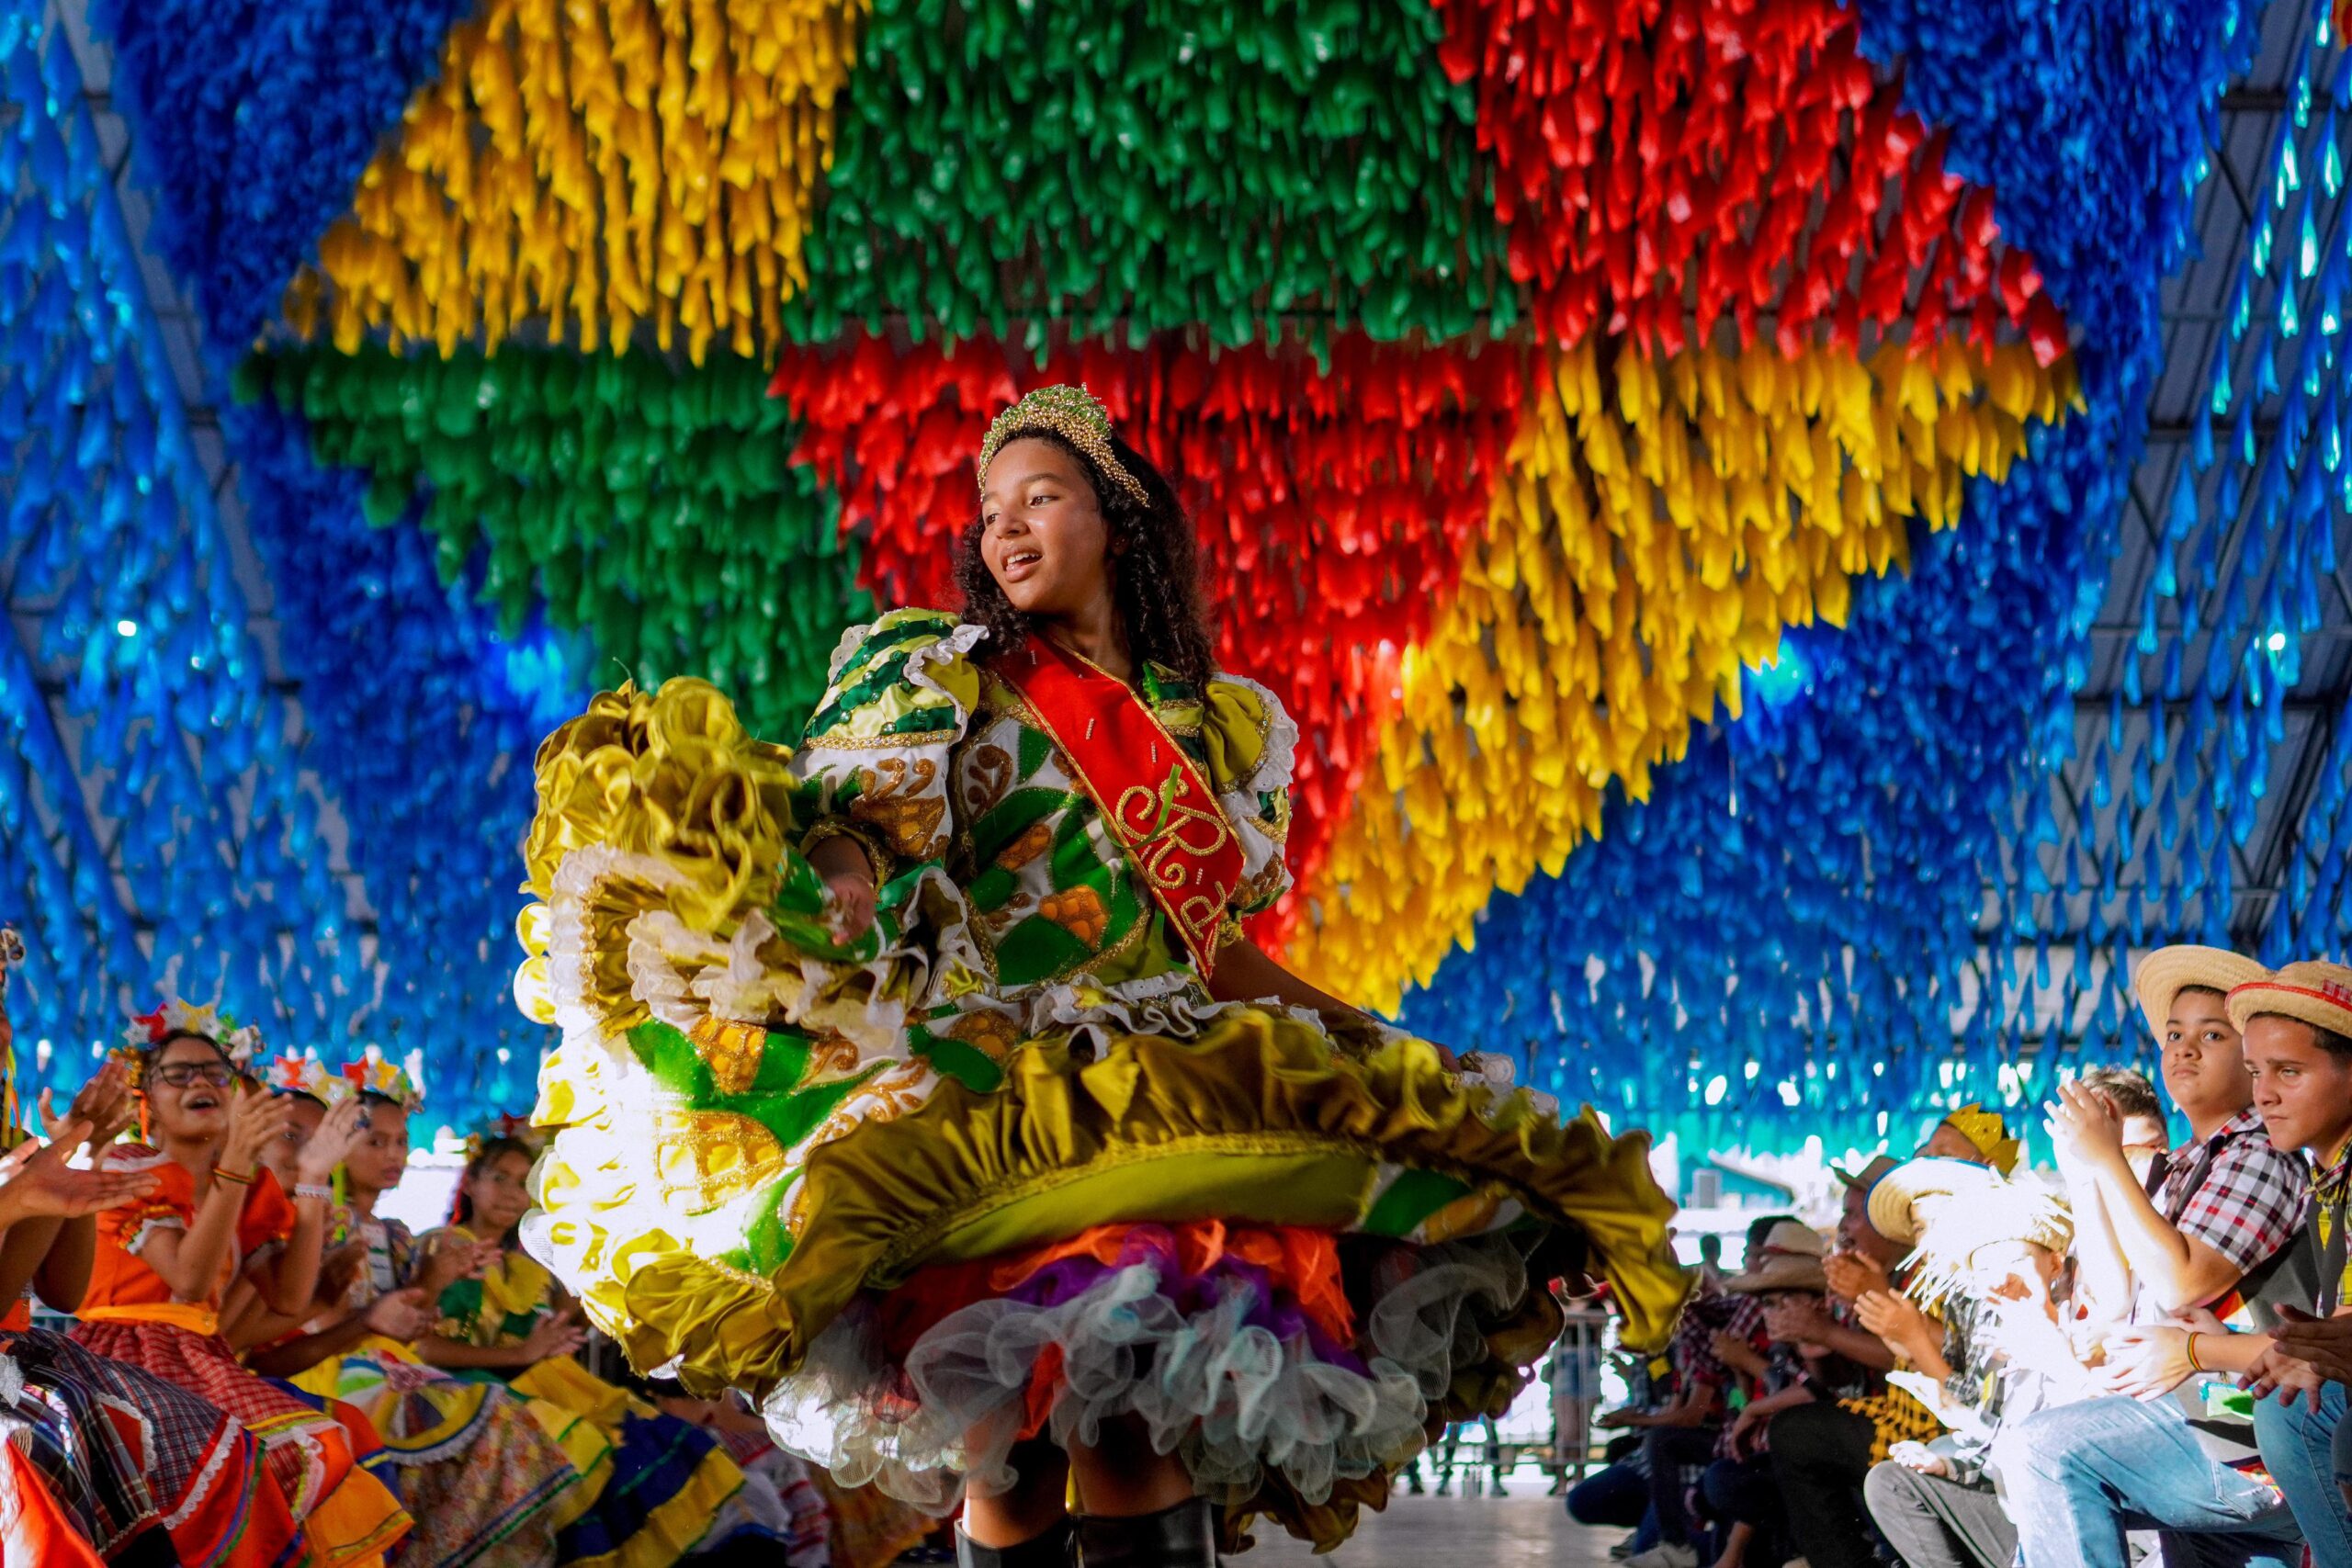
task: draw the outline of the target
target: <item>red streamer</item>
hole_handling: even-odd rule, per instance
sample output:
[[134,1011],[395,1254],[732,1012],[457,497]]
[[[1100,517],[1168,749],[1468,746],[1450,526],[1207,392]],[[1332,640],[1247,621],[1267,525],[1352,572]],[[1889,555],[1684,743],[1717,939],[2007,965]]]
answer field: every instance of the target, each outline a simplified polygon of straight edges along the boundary
[[1479,140],[1497,160],[1496,211],[1509,231],[1512,276],[1532,291],[1538,331],[1565,344],[1599,330],[1668,354],[1709,339],[1726,315],[1747,344],[1769,314],[1777,347],[1792,355],[1823,333],[1837,346],[1856,347],[1864,330],[1911,318],[1911,341],[1927,345],[1956,323],[1984,350],[2002,325],[2023,327],[2045,366],[2065,349],[2065,330],[2028,257],[2012,250],[1996,261],[1992,197],[1943,171],[1944,138],[1899,107],[1899,83],[1880,78],[1857,51],[1858,17],[1833,0],[1433,0],[1447,27],[1441,62],[1456,82],[1477,81]]

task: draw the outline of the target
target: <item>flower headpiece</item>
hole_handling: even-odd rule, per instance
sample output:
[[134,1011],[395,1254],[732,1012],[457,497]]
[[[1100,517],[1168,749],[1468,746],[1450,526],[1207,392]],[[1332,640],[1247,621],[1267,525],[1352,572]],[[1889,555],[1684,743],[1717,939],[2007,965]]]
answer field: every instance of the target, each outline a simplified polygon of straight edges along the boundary
[[1996,1112],[1985,1111],[1980,1104],[1973,1103],[1951,1111],[1943,1122],[1962,1134],[1995,1170],[2007,1177],[2015,1169],[2021,1149],[2019,1141],[2009,1136],[2004,1120]]
[[465,1140],[464,1152],[469,1166],[479,1159],[484,1147],[491,1142],[503,1139],[522,1145],[535,1159],[544,1147],[547,1136],[525,1116],[501,1115],[482,1128],[468,1134]]
[[294,1093],[307,1095],[332,1109],[356,1092],[347,1077],[330,1073],[313,1050],[299,1055],[284,1055],[270,1060],[263,1076],[264,1086],[272,1093]]
[[1141,482],[1114,456],[1109,415],[1102,403],[1081,386],[1059,385],[1033,389],[997,416],[981,445],[977,464],[982,485],[989,464],[1005,443],[1021,430],[1044,429],[1066,440],[1139,504],[1148,506],[1148,496]]
[[377,1095],[398,1103],[404,1111],[412,1114],[423,1108],[424,1098],[421,1052],[411,1051],[404,1065],[390,1062],[375,1047],[370,1046],[359,1061],[345,1064],[340,1074],[358,1093]]
[[134,1090],[142,1087],[147,1068],[157,1046],[176,1033],[198,1034],[220,1044],[232,1066],[242,1075],[251,1076],[253,1062],[262,1048],[262,1034],[255,1025],[239,1025],[220,1011],[219,1003],[191,1004],[168,995],[152,1012],[135,1015],[122,1035],[123,1045],[109,1053],[109,1059],[124,1066]]

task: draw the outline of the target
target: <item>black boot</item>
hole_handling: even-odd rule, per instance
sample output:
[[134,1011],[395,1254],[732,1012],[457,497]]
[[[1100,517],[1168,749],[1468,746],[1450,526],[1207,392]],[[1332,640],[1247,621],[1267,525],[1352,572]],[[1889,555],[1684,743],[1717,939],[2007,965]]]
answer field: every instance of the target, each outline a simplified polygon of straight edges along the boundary
[[1205,1500],[1193,1499],[1156,1513],[1130,1517],[1080,1517],[1077,1522],[1078,1557],[1082,1568],[1217,1568],[1216,1516]]
[[958,1525],[956,1530],[956,1568],[1071,1568],[1073,1530],[1070,1519],[1066,1516],[1038,1536],[1006,1548],[989,1548],[974,1543]]

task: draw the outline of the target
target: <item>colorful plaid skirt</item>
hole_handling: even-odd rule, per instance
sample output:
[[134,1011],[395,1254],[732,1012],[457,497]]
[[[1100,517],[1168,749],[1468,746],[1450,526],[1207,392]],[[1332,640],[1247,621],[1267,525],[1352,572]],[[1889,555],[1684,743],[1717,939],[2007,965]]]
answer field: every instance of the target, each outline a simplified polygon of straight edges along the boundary
[[80,1324],[72,1337],[89,1351],[141,1368],[188,1391],[239,1420],[261,1445],[266,1482],[278,1490],[306,1540],[316,1568],[338,1568],[380,1557],[408,1534],[413,1522],[390,1490],[362,1462],[387,1463],[367,1423],[354,1412],[330,1413],[320,1401],[252,1373],[239,1363],[225,1339],[153,1321],[120,1320]]
[[298,1529],[278,1488],[263,1483],[260,1444],[234,1417],[177,1385],[122,1361],[93,1354],[69,1337],[29,1329],[0,1337],[0,1351],[23,1381],[12,1412],[22,1422],[28,1457],[77,1528],[110,1563],[134,1565],[153,1561],[201,1568],[276,1562],[296,1540]]

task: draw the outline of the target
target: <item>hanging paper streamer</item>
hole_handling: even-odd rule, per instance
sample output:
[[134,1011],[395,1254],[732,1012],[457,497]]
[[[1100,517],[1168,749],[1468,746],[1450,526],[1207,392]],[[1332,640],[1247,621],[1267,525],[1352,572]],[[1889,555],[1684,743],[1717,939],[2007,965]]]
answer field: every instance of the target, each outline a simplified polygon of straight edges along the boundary
[[1479,141],[1496,158],[1496,215],[1510,227],[1510,276],[1532,288],[1533,320],[1546,336],[1574,344],[1599,331],[1668,354],[1712,341],[1717,321],[1732,321],[1743,344],[1753,342],[1763,321],[1783,355],[1793,356],[1825,327],[1829,344],[1851,350],[1871,332],[1907,322],[1912,342],[1933,344],[1954,318],[1984,352],[2003,322],[2024,325],[2043,365],[2064,350],[2065,326],[2023,253],[1995,254],[1994,192],[1969,188],[1944,168],[1944,141],[1900,107],[1898,87],[1857,53],[1857,13],[1831,0],[1646,0],[1536,10],[1510,0],[1437,0],[1447,27],[1442,60],[1454,79],[1477,84]]
[[1635,803],[1649,796],[1651,769],[1683,755],[1691,726],[1743,713],[1742,671],[1774,665],[1787,626],[1846,623],[1851,578],[1908,566],[1910,523],[1941,530],[1961,522],[1962,481],[1978,474],[1998,482],[2023,450],[2028,424],[2056,420],[2074,396],[2064,367],[2045,372],[2024,345],[2003,346],[1985,362],[1949,339],[1932,361],[1890,344],[1864,363],[1826,349],[1787,362],[1769,348],[1651,361],[1629,344],[1603,369],[1589,346],[1561,354],[1539,391],[1481,540],[1433,637],[1405,656],[1403,716],[1382,739],[1378,770],[1321,876],[1307,884],[1320,919],[1300,931],[1294,955],[1320,982],[1391,1009],[1407,979],[1425,983],[1497,886],[1515,893],[1539,867],[1555,876],[1572,848],[1600,831],[1603,791],[1619,782]]
[[327,1043],[378,1043],[394,1059],[421,1048],[430,1060],[434,1125],[476,1126],[530,1100],[548,1036],[507,1003],[513,915],[481,890],[503,886],[534,807],[528,761],[542,735],[578,709],[594,687],[589,649],[532,621],[511,641],[498,634],[492,610],[475,605],[479,571],[446,588],[437,573],[434,536],[413,525],[377,528],[365,516],[366,475],[315,463],[302,421],[266,400],[229,412],[252,539],[276,589],[281,658],[300,688],[307,760],[342,808],[352,863],[365,869],[378,962],[359,992],[331,1001]]
[[818,175],[831,153],[833,107],[854,51],[854,7],[833,0],[752,0],[652,8],[622,0],[561,6],[546,0],[494,0],[450,32],[437,81],[409,103],[398,138],[367,167],[351,209],[320,243],[321,279],[304,277],[289,296],[288,314],[306,334],[324,325],[346,353],[373,330],[387,331],[393,345],[431,342],[446,357],[462,342],[496,344],[525,321],[543,323],[550,342],[624,348],[641,321],[666,352],[679,336],[697,366],[716,341],[741,357],[778,340],[781,304],[808,282],[802,248]]
[[479,595],[499,608],[502,630],[511,637],[541,610],[555,626],[589,633],[602,684],[697,674],[728,689],[749,724],[789,740],[822,689],[829,656],[843,626],[872,613],[856,585],[857,556],[840,540],[832,501],[809,469],[792,466],[789,411],[763,395],[765,376],[756,366],[729,358],[687,374],[650,355],[596,357],[512,348],[497,356],[405,359],[371,349],[353,356],[316,350],[258,362],[254,374],[307,418],[320,458],[368,473],[368,509],[377,524],[427,530],[444,582],[466,581],[479,567]]
[[[1866,6],[1863,47],[1904,65],[1914,105],[1951,131],[1951,166],[1998,189],[2005,231],[2041,259],[2049,296],[2078,325],[2084,401],[2003,484],[1971,483],[1962,525],[1915,550],[1913,573],[1860,584],[1846,633],[1792,633],[1740,723],[1702,738],[1689,759],[1657,773],[1647,803],[1609,802],[1601,836],[1519,897],[1499,899],[1406,1017],[1493,1048],[1529,1052],[1545,1086],[1700,1144],[1871,1140],[1909,1108],[1980,1095],[2016,1106],[2047,1094],[2054,1074],[2081,1061],[2144,1056],[2145,1042],[2112,991],[2062,993],[2054,1010],[2088,1021],[2078,1057],[2034,1032],[2036,912],[2025,894],[2049,824],[2052,773],[2069,754],[2081,641],[2101,597],[2126,476],[2116,454],[2137,450],[2148,383],[2163,352],[2154,310],[2158,280],[2181,253],[2215,95],[2252,48],[2253,6],[2133,6],[2103,24],[2148,46],[2123,62],[2068,54],[2030,2],[1989,17],[1926,5]],[[2002,916],[1981,944],[1977,924],[1989,891]],[[2165,939],[2151,922],[2128,933],[2131,942]]]
[[91,0],[92,29],[114,48],[112,92],[130,122],[135,162],[147,189],[160,196],[155,245],[196,299],[209,331],[209,343],[229,364],[276,313],[288,279],[311,254],[328,220],[349,201],[356,180],[413,87],[431,73],[451,23],[470,9],[469,0]]
[[361,944],[345,934],[346,898],[318,835],[319,801],[304,784],[281,699],[267,689],[208,478],[200,465],[69,51],[21,10],[0,23],[0,346],[1,558],[12,559],[11,606],[33,618],[30,637],[0,638],[0,676],[13,760],[0,766],[0,919],[21,929],[36,948],[13,1006],[28,1083],[76,1088],[122,1026],[124,1002],[171,979],[186,995],[219,994],[234,1012],[305,1031],[323,1026],[329,998],[359,988]]

